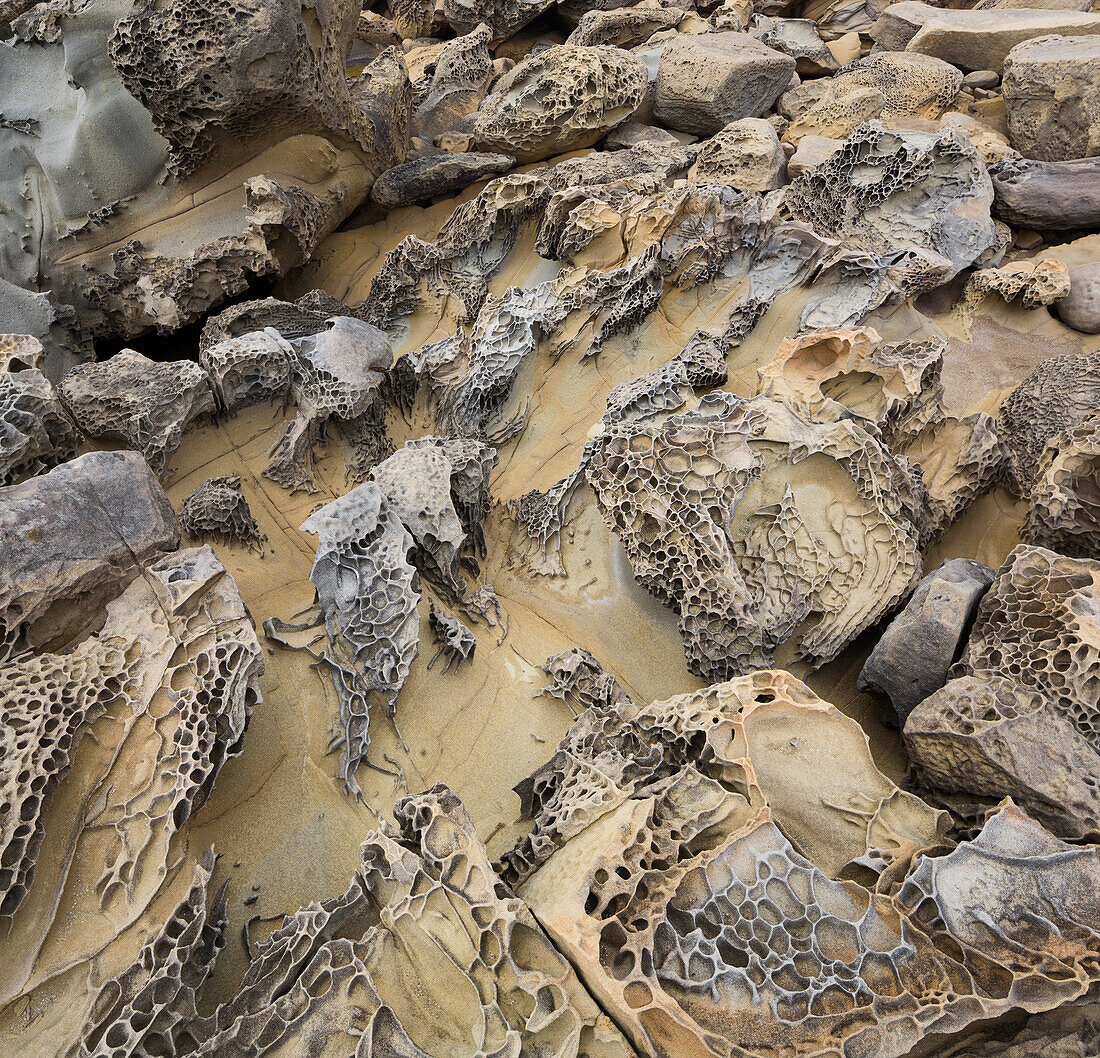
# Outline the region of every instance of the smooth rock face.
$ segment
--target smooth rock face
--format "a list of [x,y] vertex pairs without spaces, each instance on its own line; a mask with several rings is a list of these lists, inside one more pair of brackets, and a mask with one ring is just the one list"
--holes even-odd
[[1070,290],[1066,297],[1058,302],[1054,311],[1062,322],[1078,331],[1088,334],[1100,333],[1100,261],[1073,266],[1069,268]]
[[1003,90],[1012,145],[1026,157],[1049,161],[1060,161],[1100,155],[1100,37],[1067,37],[1041,37],[1016,46],[1005,59]]
[[523,162],[540,160],[556,154],[592,145],[614,127],[628,119],[640,103],[648,75],[642,62],[618,48],[562,45],[527,58],[502,78],[479,111],[473,132],[479,149],[501,151]]
[[766,46],[743,33],[717,33],[698,36],[681,36],[669,42],[661,53],[657,82],[654,112],[658,120],[675,130],[712,136],[734,120],[762,115],[788,86],[795,71],[795,59]]
[[967,559],[951,559],[921,581],[903,611],[893,620],[872,652],[859,675],[858,687],[886,698],[893,709],[899,728],[918,704],[943,685],[967,635],[979,602],[993,580],[994,570]]
[[372,187],[371,198],[376,204],[390,208],[400,207],[456,192],[479,180],[506,172],[515,165],[516,159],[508,155],[477,152],[433,155],[407,162],[382,174]]
[[1100,15],[1074,11],[1046,11],[1016,8],[980,11],[944,9],[911,0],[904,0],[886,9],[872,31],[877,46],[887,51],[910,50],[936,56],[966,71],[989,70],[1000,73],[1006,56],[1015,46],[1030,39],[1052,35],[1074,36],[1100,33]]
[[140,565],[178,547],[180,538],[175,512],[143,457],[135,452],[96,452],[78,457],[24,483],[0,489],[0,643],[8,644],[24,624],[30,641],[46,640],[56,631],[47,619],[36,632],[35,623],[48,616],[52,604],[62,602],[66,612],[58,614],[60,629],[73,624],[87,608],[103,601],[135,575]]

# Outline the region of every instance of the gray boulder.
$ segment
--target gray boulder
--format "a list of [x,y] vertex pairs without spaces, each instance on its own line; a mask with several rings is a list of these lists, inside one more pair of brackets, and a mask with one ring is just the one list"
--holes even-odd
[[1100,227],[1100,158],[1084,158],[1065,161],[1048,162],[1019,158],[1010,158],[993,164],[988,168],[994,191],[993,215],[1017,228],[1028,228],[1040,231],[1062,231]]
[[899,727],[903,726],[911,711],[927,697],[942,687],[966,637],[981,599],[994,579],[994,571],[979,563],[962,558],[950,560],[920,582],[904,609],[891,623],[868,658],[858,678],[858,688],[889,699]]
[[0,657],[19,640],[32,646],[74,634],[93,609],[114,595],[134,577],[142,564],[179,546],[180,534],[174,510],[145,459],[136,452],[94,452],[76,458],[25,482],[0,489]]
[[656,87],[655,116],[659,122],[675,130],[709,136],[716,133],[735,120],[763,115],[790,84],[796,68],[796,59],[766,46],[747,34],[734,32],[697,35],[683,35],[669,42],[661,52]]
[[395,167],[382,174],[372,188],[371,197],[376,204],[388,208],[395,208],[429,200],[436,197],[453,194],[480,180],[507,172],[516,164],[516,159],[509,155],[475,152],[462,153],[446,153],[418,158]]
[[1011,142],[1025,157],[1056,161],[1100,155],[1100,36],[1052,37],[1029,40],[1013,48],[1004,63],[1003,91]]
[[938,57],[965,71],[984,70],[1001,71],[1006,56],[1017,45],[1030,39],[1052,35],[1083,35],[1100,33],[1100,15],[1076,11],[1027,9],[967,10],[945,9],[909,0],[887,6],[871,33],[878,48],[887,51],[910,50]]

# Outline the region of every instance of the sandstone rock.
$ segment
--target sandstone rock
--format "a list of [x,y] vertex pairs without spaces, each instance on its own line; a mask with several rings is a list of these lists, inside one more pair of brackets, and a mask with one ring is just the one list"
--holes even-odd
[[200,364],[208,374],[220,411],[231,412],[252,404],[289,396],[295,355],[293,348],[273,326],[263,329],[214,341],[200,351]]
[[457,192],[477,181],[506,172],[515,165],[516,159],[507,155],[476,152],[427,156],[403,164],[382,174],[373,186],[371,196],[376,203],[386,208],[396,208]]
[[480,110],[473,130],[479,150],[498,150],[526,163],[593,144],[613,128],[629,118],[639,104],[646,81],[645,67],[638,59],[619,49],[604,47],[583,48],[564,44],[527,58],[501,79]]
[[1100,263],[1090,263],[1072,266],[1069,268],[1070,289],[1068,294],[1058,302],[1054,311],[1062,322],[1078,331],[1088,334],[1100,333]]
[[199,417],[214,412],[214,397],[207,374],[192,361],[155,362],[127,348],[104,362],[77,366],[65,376],[59,388],[61,398],[81,430],[90,437],[117,439],[142,453],[156,474],[163,473],[187,426]]
[[[1096,846],[1077,847],[1059,840],[1009,802],[997,807],[976,838],[935,856],[916,851],[935,823],[876,772],[854,726],[784,673],[760,673],[639,709],[591,709],[576,722],[549,766],[533,776],[534,835],[503,860],[504,877],[524,879],[517,890],[640,1052],[695,1055],[719,1048],[732,1054],[847,1047],[872,1025],[884,1056],[908,1054],[930,1030],[948,1037],[1015,1004],[992,984],[1003,972],[1035,983],[1030,1009],[1057,1007],[1068,994],[1085,995],[1092,977],[1089,926],[1100,859]],[[891,896],[839,879],[857,865],[889,875]],[[1077,937],[1063,952],[1075,971],[1043,973],[1050,941]],[[778,1003],[782,1019],[755,1016],[760,1003]],[[1043,925],[1019,925],[1024,907],[1036,910]],[[844,835],[839,856],[831,833],[842,818]],[[903,1014],[893,1005],[899,983],[908,1000]],[[817,806],[807,819],[798,811],[808,800]],[[835,1003],[818,1002],[826,988]],[[836,750],[846,765],[832,764]]]
[[787,162],[787,174],[792,180],[824,162],[843,145],[844,140],[835,138],[810,134],[799,137],[797,148]]
[[1040,458],[1030,490],[1030,508],[1025,524],[1021,528],[1021,538],[1033,544],[1049,548],[1075,557],[1100,559],[1100,496],[1097,485],[1100,480],[1100,409],[1091,412],[1076,424],[1049,438]]
[[[815,662],[826,661],[903,597],[919,575],[918,532],[912,520],[920,510],[919,485],[878,440],[851,420],[823,424],[779,401],[760,396],[746,403],[728,394],[704,398],[696,410],[664,419],[615,422],[596,441],[586,472],[605,518],[622,542],[637,578],[652,594],[677,609],[690,670],[706,677],[739,673],[770,664],[775,650],[789,638],[799,656]],[[831,471],[827,491],[805,455],[812,451]],[[829,524],[828,512],[839,504],[851,521],[849,530]],[[689,488],[673,467],[698,464]],[[853,547],[861,556],[852,564]]]
[[[256,275],[278,275],[309,257],[312,247],[360,204],[380,166],[373,155],[394,121],[391,108],[375,105],[368,114],[353,99],[345,76],[344,57],[360,8],[350,0],[321,5],[247,0],[236,6],[205,7],[184,1],[113,0],[96,5],[38,5],[8,48],[0,111],[18,123],[19,150],[9,153],[0,180],[0,239],[11,255],[5,277],[29,291],[47,291],[58,313],[76,311],[78,328],[89,335],[134,336],[155,327],[168,331],[189,323],[229,296],[241,294]],[[23,198],[28,174],[41,174],[43,197]]]
[[982,601],[967,646],[954,674],[986,678],[1006,676],[1025,691],[1037,692],[1095,748],[1100,751],[1100,579],[1100,562],[1066,557],[1040,547],[1021,545],[1008,556]]
[[1089,36],[1054,36],[1030,40],[1014,47],[1005,60],[1003,92],[1013,146],[1026,157],[1050,161],[1061,161],[1100,154],[1100,38]]
[[684,18],[684,12],[673,8],[647,8],[637,7],[587,11],[565,42],[571,45],[591,47],[601,45],[629,48],[644,44],[656,33],[677,27]]
[[[850,64],[826,82],[812,82],[783,96],[781,105],[793,120],[784,137],[786,141],[796,145],[804,135],[820,135],[844,139],[866,121],[881,118],[884,122],[913,117],[938,118],[953,102],[961,84],[961,76],[955,68],[938,59],[916,53],[873,53]],[[797,98],[804,91],[804,104]]]
[[1070,291],[1069,269],[1063,262],[1053,259],[1040,259],[1015,262],[996,268],[980,269],[972,274],[964,290],[964,304],[974,307],[988,295],[996,293],[1006,302],[1012,302],[1018,298],[1023,309],[1031,309],[1053,304],[1064,298]]
[[751,32],[754,37],[769,47],[796,59],[796,72],[801,76],[819,76],[835,72],[841,65],[822,39],[814,22],[807,19],[771,19],[761,15],[754,24]]
[[[310,576],[317,589],[319,619],[329,643],[325,662],[340,707],[329,749],[341,751],[340,774],[347,792],[362,798],[355,771],[368,759],[370,703],[376,698],[385,703],[390,718],[395,716],[397,699],[419,650],[419,579],[412,552],[419,570],[455,599],[466,590],[460,574],[460,550],[466,545],[477,551],[488,506],[488,476],[496,460],[496,451],[471,440],[417,438],[373,469],[370,479],[312,514],[301,530],[319,535],[318,550]],[[275,619],[264,626],[269,636],[288,644],[284,634],[310,626],[291,626]]]
[[1046,162],[1023,159],[1009,159],[991,166],[990,173],[995,193],[994,214],[1017,228],[1031,228],[1042,232],[1094,228],[1100,225],[1100,162],[1092,157],[1061,162]]
[[944,685],[950,668],[960,652],[981,599],[993,580],[994,570],[964,558],[948,561],[921,581],[903,610],[888,626],[861,670],[858,682],[859,689],[869,691],[887,699],[894,712],[893,722],[902,727],[916,706]]
[[1012,479],[1022,493],[1029,496],[1048,442],[1057,435],[1075,426],[1100,408],[1100,354],[1055,357],[1042,361],[1002,403],[999,413],[999,428],[1010,449]]
[[1009,462],[1008,449],[997,428],[997,421],[987,413],[975,413],[963,417],[947,416],[926,425],[913,435],[898,441],[894,449],[920,467],[931,513],[924,539],[929,542],[939,537],[975,499],[999,481]]
[[[551,5],[552,0],[443,0],[442,7],[444,18],[458,34],[466,34],[483,24],[489,28],[494,42],[506,41]],[[613,2],[610,6],[619,6]]]
[[1016,8],[981,11],[945,9],[910,0],[888,6],[871,32],[878,48],[889,51],[909,50],[936,56],[965,71],[988,70],[1000,73],[1006,56],[1018,43],[1050,35],[1075,36],[1100,33],[1100,15],[1073,11],[1046,11]]
[[296,415],[269,451],[271,460],[262,474],[293,491],[317,491],[313,475],[314,448],[322,442],[324,426],[332,418],[339,423],[350,424],[368,414],[377,400],[384,374],[392,364],[393,352],[390,343],[378,329],[356,318],[340,316],[328,319],[326,328],[304,336],[290,345],[291,393],[297,405]]
[[[361,849],[360,865],[344,893],[286,916],[280,927],[258,948],[239,989],[209,1017],[189,1024],[188,1035],[200,1041],[195,1056],[237,1058],[247,1053],[244,1041],[277,1039],[295,1051],[356,1047],[365,1054],[441,1054],[456,1048],[455,1033],[462,1032],[458,1054],[499,1053],[501,1048],[558,1058],[583,1054],[598,1058],[633,1058],[630,1046],[589,995],[568,962],[547,937],[525,904],[501,888],[471,819],[456,796],[442,783],[421,794],[401,800],[395,809],[396,826],[370,831]],[[346,988],[332,985],[348,975]]]
[[627,121],[610,132],[605,141],[605,147],[609,150],[623,149],[646,144],[658,147],[667,146],[678,146],[681,142],[676,135],[656,126]]
[[5,653],[16,638],[38,644],[65,633],[74,634],[90,611],[118,592],[138,571],[140,566],[179,546],[179,529],[172,507],[144,458],[133,452],[97,452],[81,456],[20,484],[0,489],[0,638]]
[[991,675],[980,678],[968,676],[954,679],[914,708],[905,723],[904,740],[911,760],[925,786],[950,792],[961,792],[986,797],[992,805],[1008,796],[1055,834],[1070,840],[1094,839],[1100,830],[1100,755],[1065,716],[1055,711],[1041,694],[1022,689],[1010,679]]
[[13,484],[76,456],[79,436],[68,414],[60,403],[52,385],[39,369],[44,358],[44,348],[37,339],[27,335],[0,335],[0,486]]
[[691,182],[702,184],[710,183],[727,185],[743,191],[767,191],[783,186],[786,169],[786,157],[773,128],[767,121],[759,118],[744,118],[731,123],[704,143],[688,177]]
[[430,73],[416,83],[418,98],[412,117],[412,126],[417,135],[428,140],[459,127],[467,116],[475,113],[483,100],[494,74],[493,60],[489,48],[491,37],[490,29],[482,23],[471,32],[447,42],[427,67]]
[[782,341],[774,359],[759,369],[760,393],[784,402],[822,422],[854,418],[881,431],[888,441],[942,417],[940,375],[945,344],[938,339],[885,343],[873,328],[860,328],[811,331]]
[[997,233],[989,214],[993,191],[982,160],[970,142],[951,130],[933,134],[884,130],[877,122],[862,126],[823,163],[798,175],[788,189],[786,203],[793,215],[810,223],[816,231],[833,238],[857,242],[867,253],[910,256],[901,283],[911,291],[944,283],[996,245]]
[[654,116],[672,129],[712,136],[734,120],[763,115],[788,86],[795,71],[795,60],[762,44],[746,34],[724,32],[694,36],[681,36],[665,45],[661,53]]
[[[236,586],[209,548],[198,548],[142,564],[141,573],[108,607],[103,625],[68,652],[25,654],[0,668],[0,689],[7,707],[0,735],[4,750],[0,779],[4,802],[13,807],[0,826],[5,871],[0,876],[0,896],[14,946],[0,974],[0,1002],[22,995],[77,962],[91,958],[138,918],[167,880],[172,836],[206,800],[224,763],[238,754],[253,707],[260,701],[256,682],[263,668],[261,652]],[[64,786],[60,819],[49,810],[67,770],[85,758],[83,767]],[[69,933],[63,954],[56,949],[56,932]],[[80,931],[67,929],[69,914],[79,914]],[[172,702],[170,722],[164,715],[166,697]],[[39,857],[46,831],[51,839]],[[109,746],[107,754],[86,748]]]
[[219,477],[208,479],[187,497],[180,511],[179,522],[181,530],[193,538],[211,536],[244,543],[250,548],[257,547],[262,551],[262,536],[242,491],[239,477]]

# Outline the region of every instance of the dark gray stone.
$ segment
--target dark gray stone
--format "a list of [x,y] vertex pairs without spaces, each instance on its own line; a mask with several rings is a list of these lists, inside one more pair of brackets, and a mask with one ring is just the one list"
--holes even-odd
[[472,152],[468,153],[447,153],[422,157],[394,167],[381,174],[374,184],[371,194],[373,201],[386,208],[396,208],[455,193],[484,178],[505,173],[516,164],[515,157],[503,154]]
[[971,625],[979,603],[996,575],[992,569],[974,561],[959,558],[949,560],[919,583],[906,607],[891,623],[868,658],[858,678],[858,688],[888,699],[896,717],[884,716],[887,721],[902,726],[912,710],[922,701],[943,686]]
[[1048,162],[1019,158],[1006,159],[989,166],[995,194],[993,209],[994,215],[1016,228],[1030,228],[1040,231],[1062,231],[1100,227],[1100,157]]

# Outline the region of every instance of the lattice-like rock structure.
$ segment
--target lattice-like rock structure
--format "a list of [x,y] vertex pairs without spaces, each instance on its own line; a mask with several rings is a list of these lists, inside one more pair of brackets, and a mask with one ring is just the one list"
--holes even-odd
[[955,672],[984,678],[1007,677],[1024,690],[1039,693],[1100,751],[1100,562],[1066,557],[1040,547],[1021,545],[1009,555],[981,604],[966,649]]
[[900,291],[907,295],[916,294],[944,283],[997,247],[999,238],[989,213],[994,191],[981,156],[967,139],[951,128],[937,133],[886,130],[876,121],[859,126],[828,159],[798,175],[788,187],[784,204],[794,217],[810,224],[819,234],[842,241],[846,255],[854,249],[875,256]]
[[181,530],[191,536],[198,538],[208,535],[239,541],[250,548],[262,549],[263,536],[252,514],[240,486],[240,479],[237,475],[207,479],[185,499],[179,518]]
[[1100,418],[1100,409],[1089,414],[1079,422],[1049,439],[1040,459],[1030,491],[1030,509],[1020,536],[1029,542],[1081,558],[1100,558]]
[[[329,646],[319,657],[331,677],[340,707],[329,749],[341,751],[340,774],[349,793],[362,797],[354,773],[368,759],[370,703],[377,695],[394,718],[397,699],[419,650],[419,569],[455,599],[466,590],[459,574],[461,548],[482,546],[481,521],[488,509],[488,476],[497,454],[474,441],[422,438],[408,444],[375,468],[370,479],[312,514],[301,529],[319,535],[317,554],[311,573]],[[270,636],[283,643],[285,631],[302,630],[276,620],[264,625]]]
[[5,810],[0,817],[4,913],[10,916],[11,955],[0,969],[0,1007],[96,954],[139,919],[171,877],[180,857],[173,836],[206,800],[224,763],[239,753],[250,714],[259,699],[258,678],[263,668],[261,650],[237,587],[208,547],[177,552],[150,564],[108,608],[104,625],[67,653],[26,654],[0,668],[0,694],[7,705],[0,785]]
[[393,361],[393,351],[388,340],[377,328],[353,317],[342,316],[330,318],[326,329],[299,339],[292,344],[291,391],[297,405],[296,415],[269,453],[271,461],[262,474],[293,491],[316,492],[313,474],[314,448],[323,441],[324,427],[331,418],[346,424],[367,415],[379,397],[381,385]]
[[132,350],[124,349],[106,361],[79,365],[66,374],[59,387],[60,397],[81,430],[90,437],[116,439],[142,453],[156,474],[164,473],[168,460],[178,447],[184,430],[197,419],[215,411],[214,397],[207,374],[199,365],[187,360],[157,363]]
[[1009,457],[1008,449],[997,427],[997,420],[987,413],[976,413],[963,417],[947,416],[927,424],[914,433],[897,441],[894,449],[920,468],[931,512],[925,538],[929,542],[937,538],[977,497],[995,484],[1007,468]]
[[905,746],[924,786],[941,792],[977,795],[991,806],[1007,796],[1056,834],[1070,840],[1100,840],[1100,751],[1040,692],[1022,687],[1009,678],[988,674],[981,677],[965,676],[953,680],[915,707],[905,724]]
[[278,398],[286,399],[289,394],[295,357],[293,347],[273,328],[267,328],[214,342],[201,349],[199,361],[208,374],[220,410],[230,412],[246,406]]
[[1025,496],[1029,495],[1048,443],[1053,437],[1075,426],[1092,413],[1100,411],[1100,353],[1059,356],[1042,361],[1001,404],[998,417],[998,426],[1009,447],[1014,482]]
[[950,850],[939,843],[943,817],[877,773],[859,728],[785,673],[761,672],[635,711],[591,709],[576,722],[550,763],[534,775],[535,856],[530,839],[504,861],[504,872],[597,997],[642,1053],[735,1056],[837,1054],[905,1055],[932,1034],[958,1034],[974,1022],[1019,1009],[1042,1012],[1083,998],[1095,987],[1100,846],[1068,846],[1010,804],[999,807],[977,838]]
[[0,335],[0,486],[12,484],[42,472],[75,456],[79,442],[79,436],[68,414],[60,403],[52,385],[41,371],[44,349],[38,340],[28,335]]
[[920,481],[882,443],[852,420],[824,424],[802,416],[788,405],[762,396],[746,402],[725,393],[704,397],[695,410],[660,421],[614,423],[597,440],[586,471],[608,525],[620,536],[640,584],[678,612],[690,669],[709,678],[768,666],[778,646],[791,639],[797,655],[818,663],[832,659],[854,637],[893,607],[919,578],[918,524],[925,501]]
[[[885,870],[904,870],[914,852],[939,839],[945,818],[910,794],[904,793],[876,769],[864,731],[787,672],[763,670],[702,691],[640,708],[623,694],[593,696],[592,704],[575,722],[550,761],[518,785],[525,817],[535,820],[531,833],[501,859],[501,876],[513,886],[524,883],[564,846],[610,812],[653,789],[684,779],[690,788],[703,765],[720,800],[731,798],[745,823],[767,805],[786,835],[831,876],[871,877]],[[845,768],[831,771],[830,758],[842,752]]]
[[195,1001],[225,943],[224,939],[226,898],[224,885],[214,899],[212,908],[207,909],[207,890],[215,859],[213,848],[193,867],[191,887],[155,936],[148,939],[132,966],[100,988],[78,1042],[68,1053],[77,1058],[141,1058],[145,1055],[181,1053],[192,1041],[188,1033],[198,1014]]
[[445,655],[447,660],[443,670],[444,675],[454,664],[455,671],[472,658],[476,649],[477,641],[476,636],[455,617],[433,606],[429,613],[429,623],[437,649],[428,665],[429,670],[440,657]]
[[1026,309],[1033,309],[1049,305],[1067,296],[1070,290],[1069,270],[1066,264],[1056,259],[1042,259],[1013,262],[997,268],[980,269],[971,275],[964,290],[964,303],[972,311],[986,296],[996,293],[1006,302],[1017,301]]
[[833,421],[854,415],[878,426],[889,439],[942,418],[940,374],[945,343],[936,337],[922,341],[884,342],[872,327],[811,332],[783,340],[773,361],[760,369],[761,393],[808,412],[816,419]]
[[426,793],[400,801],[393,810],[398,827],[370,832],[361,850],[361,865],[345,893],[287,916],[281,926],[260,946],[237,992],[212,1015],[191,1024],[196,1056],[230,1058],[269,1053],[355,1052],[366,1055],[475,1055],[538,1054],[553,1058],[633,1058],[630,1046],[581,985],[569,962],[555,949],[525,905],[501,887],[466,811],[452,792],[439,783]]

